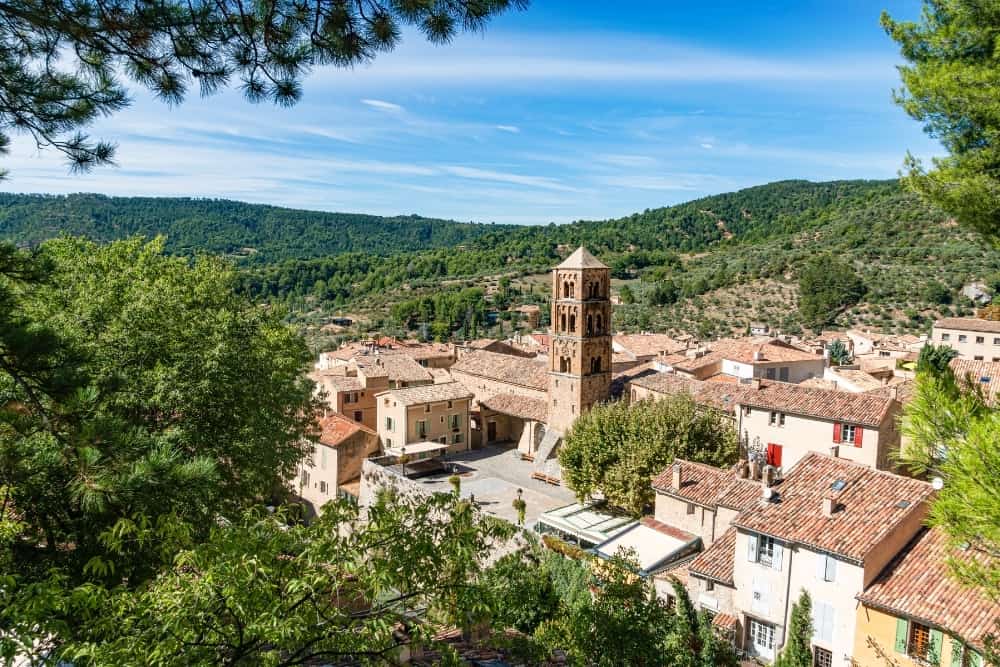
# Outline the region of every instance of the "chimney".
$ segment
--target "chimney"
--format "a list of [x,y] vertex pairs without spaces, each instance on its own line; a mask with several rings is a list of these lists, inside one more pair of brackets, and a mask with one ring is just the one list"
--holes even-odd
[[838,458],[839,456],[839,445],[832,445],[829,450],[830,456],[834,458]]
[[753,361],[761,361],[765,358],[762,351],[758,349],[753,352]]
[[822,499],[822,512],[824,516],[828,518],[832,517],[835,511],[836,507],[836,502],[834,498],[827,496]]
[[761,378],[757,377],[755,377],[754,379],[753,377],[751,384],[752,388],[756,390],[760,390],[762,382],[761,383]]
[[672,467],[672,476],[671,485],[674,490],[680,490],[682,482],[682,465],[679,463],[675,463]]
[[770,488],[774,484],[776,468],[771,465],[765,465],[762,470],[761,478],[762,486],[765,488]]

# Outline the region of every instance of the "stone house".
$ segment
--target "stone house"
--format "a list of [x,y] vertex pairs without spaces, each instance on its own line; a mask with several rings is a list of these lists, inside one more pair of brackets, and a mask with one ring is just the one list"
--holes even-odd
[[451,382],[387,390],[376,395],[378,411],[378,434],[384,449],[400,448],[412,444],[432,442],[446,445],[451,452],[469,450],[470,406],[474,395],[459,382]]
[[760,382],[740,395],[738,401],[737,426],[742,442],[750,455],[774,467],[787,470],[813,451],[828,453],[835,447],[839,457],[881,469],[890,468],[890,454],[900,446],[898,420],[902,405],[890,396],[879,393],[852,393],[770,382]]
[[358,479],[360,475],[363,461],[378,451],[379,446],[377,433],[362,424],[335,413],[327,413],[317,424],[318,437],[312,442],[312,450],[309,456],[300,463],[295,485],[297,493],[308,505],[312,513],[318,513],[325,503],[338,497],[343,491],[343,486]]
[[708,347],[693,348],[681,353],[667,355],[659,360],[664,370],[699,380],[746,382],[756,378],[795,383],[822,376],[827,363],[824,357],[777,339],[762,337],[740,339],[727,339],[714,342]]
[[1000,362],[1000,322],[975,318],[945,318],[935,322],[932,333],[932,342],[936,345],[944,345],[955,349],[959,358],[972,361],[983,361]]

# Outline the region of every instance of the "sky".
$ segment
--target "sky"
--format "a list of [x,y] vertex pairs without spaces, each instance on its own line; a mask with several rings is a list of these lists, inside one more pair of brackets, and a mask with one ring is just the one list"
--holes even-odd
[[420,215],[470,221],[534,224],[608,218],[783,179],[895,178],[907,151],[926,159],[942,149],[892,102],[892,89],[898,86],[899,51],[878,25],[882,8],[900,18],[917,18],[919,0],[712,0],[703,2],[560,0],[534,0],[528,11],[508,13],[492,22],[485,32],[462,35],[446,46],[431,46],[409,30],[398,50],[351,70],[317,69],[305,80],[303,101],[290,109],[246,102],[235,89],[168,108],[137,87],[130,108],[92,126],[91,135],[118,143],[117,166],[71,176],[61,155],[18,137],[0,165],[11,172],[2,189],[15,192],[98,192],[113,195],[217,197],[315,210]]

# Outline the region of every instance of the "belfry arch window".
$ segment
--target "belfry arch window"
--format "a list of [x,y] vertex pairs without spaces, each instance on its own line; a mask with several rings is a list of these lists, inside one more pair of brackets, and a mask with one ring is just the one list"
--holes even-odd
[[559,368],[560,372],[566,373],[570,372],[571,368],[571,359],[568,357],[560,357]]
[[587,314],[587,319],[586,332],[588,336],[594,334],[593,323],[593,319],[592,315]]
[[567,317],[565,312],[560,315],[560,331],[565,333],[567,324]]
[[576,314],[569,314],[569,333],[576,333]]
[[596,332],[599,334],[603,333],[603,317],[600,313],[596,317]]
[[563,284],[563,298],[570,298],[570,284],[568,281],[564,281]]
[[601,356],[591,358],[590,368],[590,372],[593,374],[601,372]]

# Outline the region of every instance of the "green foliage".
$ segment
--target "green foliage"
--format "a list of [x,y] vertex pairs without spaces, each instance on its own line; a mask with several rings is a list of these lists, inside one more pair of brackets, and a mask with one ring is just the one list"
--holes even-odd
[[957,355],[957,351],[949,346],[944,345],[936,346],[931,343],[927,343],[920,351],[917,362],[917,371],[926,373],[940,377],[953,379],[951,375],[949,364]]
[[797,601],[793,602],[789,626],[784,647],[775,659],[774,667],[813,667],[812,647],[813,626],[812,622],[811,599],[807,591],[803,590]]
[[926,132],[944,145],[950,155],[935,159],[929,172],[914,156],[907,155],[905,183],[968,226],[996,242],[1000,239],[1000,52],[996,47],[996,36],[1000,26],[1000,4],[995,0],[924,0],[920,21],[895,21],[883,12],[882,24],[891,38],[897,42],[908,64],[899,68],[904,88],[896,92],[896,101],[911,117],[923,124]]
[[633,403],[617,402],[597,406],[577,419],[559,451],[559,458],[567,484],[582,500],[600,491],[609,503],[639,516],[652,503],[653,495],[649,480],[678,457],[715,465],[729,465],[735,462],[737,453],[736,433],[732,423],[714,411],[699,409],[689,396],[678,394],[662,400]]
[[56,637],[72,629],[77,586],[88,587],[99,600],[116,586],[141,587],[181,550],[205,538],[215,521],[238,517],[246,507],[269,498],[290,477],[303,453],[303,437],[312,423],[311,385],[301,375],[310,358],[301,339],[281,321],[281,312],[257,306],[234,293],[235,272],[217,258],[186,259],[164,256],[161,243],[121,242],[102,247],[70,238],[45,244],[35,256],[4,248],[0,253],[0,298],[13,307],[0,315],[0,487],[4,492],[2,517],[18,516],[16,539],[5,541],[2,560],[11,563],[2,594],[32,605]]
[[827,346],[830,362],[835,365],[844,365],[851,363],[852,357],[847,347],[842,340],[836,339]]
[[635,297],[633,292],[631,288],[627,285],[623,285],[619,290],[619,294],[622,304],[630,305],[635,303]]
[[846,308],[858,302],[865,295],[865,286],[852,265],[831,255],[813,257],[799,270],[799,308],[804,324],[817,329],[832,322],[835,317]]
[[[39,147],[53,147],[67,155],[73,170],[84,170],[114,161],[114,145],[92,141],[81,131],[98,118],[117,112],[129,103],[125,77],[169,104],[179,104],[195,82],[202,95],[213,94],[236,78],[248,102],[270,101],[283,106],[293,105],[302,95],[301,82],[315,66],[348,67],[372,61],[376,54],[392,50],[398,43],[404,28],[415,28],[433,43],[446,43],[459,31],[483,29],[489,20],[510,8],[525,8],[527,0],[457,0],[452,2],[367,0],[360,2],[329,0],[299,3],[270,0],[254,3],[190,3],[174,0],[150,4],[122,2],[69,2],[57,0],[22,0],[4,5],[0,34],[0,126],[28,134]],[[6,152],[10,137],[0,133],[0,152]]]
[[80,636],[62,646],[56,655],[93,665],[289,664],[364,660],[374,662],[390,658],[405,640],[394,632],[401,623],[416,641],[433,645],[431,625],[412,624],[416,614],[465,627],[490,612],[475,583],[495,540],[509,539],[512,529],[502,522],[484,522],[471,505],[444,493],[429,498],[402,496],[370,506],[363,522],[356,506],[341,500],[327,505],[318,521],[310,526],[282,525],[277,517],[252,513],[234,524],[215,526],[206,542],[178,554],[171,567],[140,591],[118,590],[95,603],[91,596],[73,605],[81,615]]

